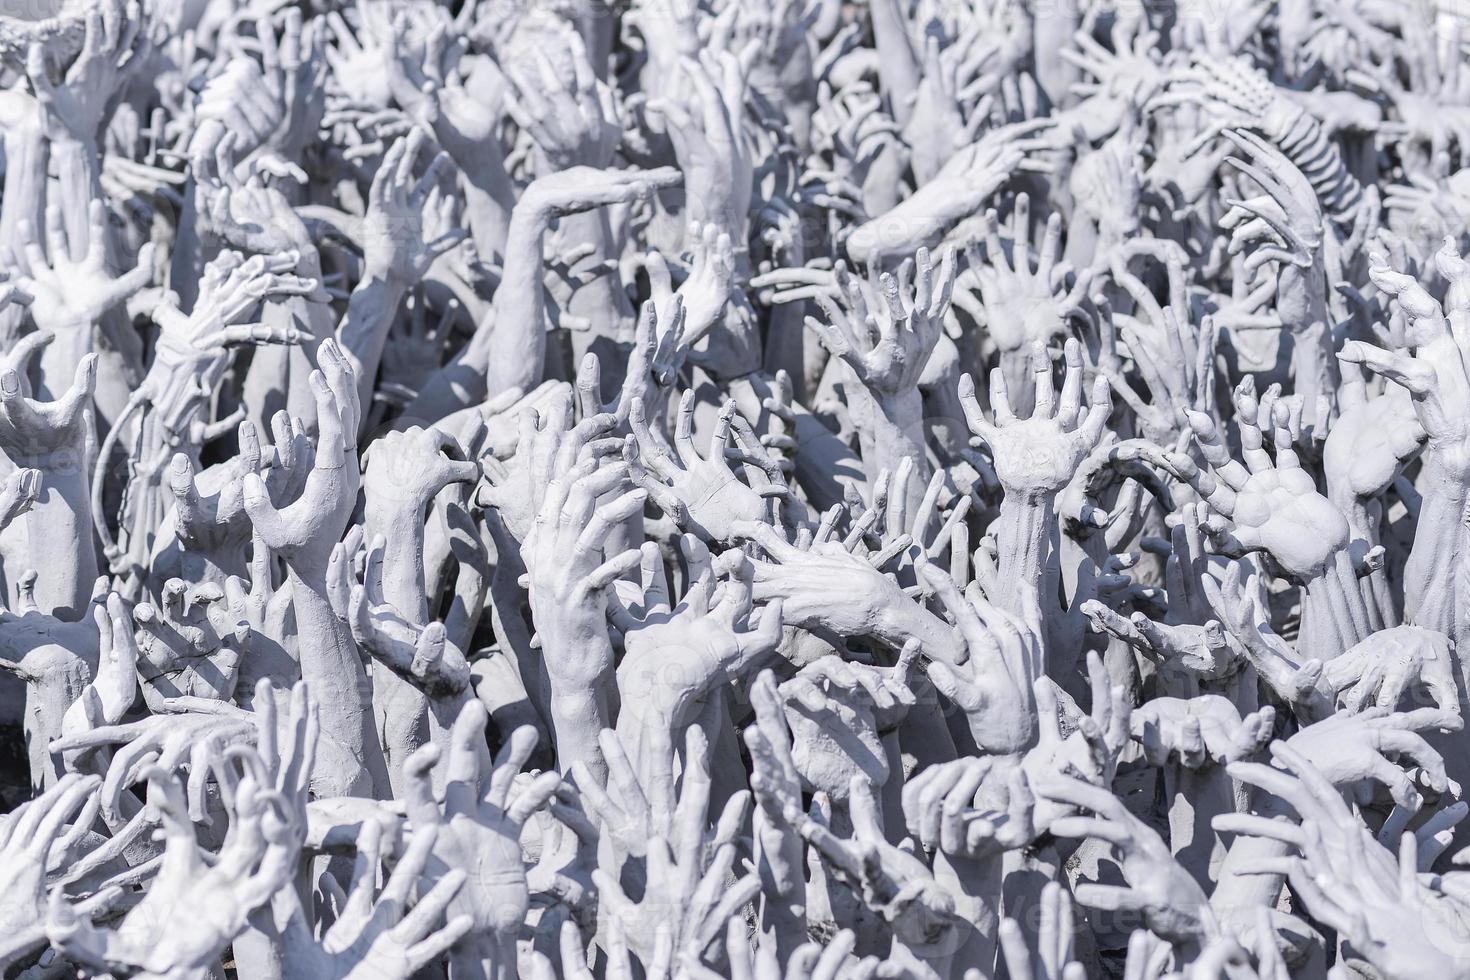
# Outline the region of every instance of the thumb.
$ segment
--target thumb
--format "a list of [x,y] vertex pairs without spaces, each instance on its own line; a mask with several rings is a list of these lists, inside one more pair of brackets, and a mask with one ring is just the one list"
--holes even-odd
[[416,643],[411,671],[415,677],[424,677],[436,663],[442,660],[445,652],[446,634],[442,623],[436,621],[430,623],[422,630]]

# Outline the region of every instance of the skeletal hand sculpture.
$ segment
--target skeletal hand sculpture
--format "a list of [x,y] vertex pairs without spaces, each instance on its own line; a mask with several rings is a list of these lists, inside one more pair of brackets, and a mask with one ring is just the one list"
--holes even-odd
[[1470,630],[1470,21],[1449,2],[1157,5],[693,0],[570,3],[78,0],[0,16],[0,669],[0,969],[14,977],[685,980],[1438,978],[1470,975],[1470,755],[1464,663]]

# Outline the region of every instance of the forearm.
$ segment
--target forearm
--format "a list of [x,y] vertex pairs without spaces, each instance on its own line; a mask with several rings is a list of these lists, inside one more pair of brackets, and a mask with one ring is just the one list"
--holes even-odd
[[[1469,489],[1456,468],[1449,466],[1431,441],[1417,485],[1422,497],[1412,546],[1403,572],[1404,620],[1455,637],[1456,615],[1453,590],[1440,587],[1437,583],[1453,581],[1461,562],[1464,540],[1461,524]],[[1459,452],[1457,447],[1447,447],[1446,455]]]
[[358,284],[350,297],[347,310],[337,331],[337,337],[345,354],[356,370],[360,402],[364,405],[370,404],[387,336],[406,291],[406,286],[379,272],[369,271]]
[[1003,874],[1003,852],[977,859],[954,857],[941,852],[935,855],[934,869],[936,881],[945,887],[955,899],[955,913],[968,926],[955,954],[954,975],[973,969],[988,975],[994,962],[1001,909]]
[[1191,769],[1171,762],[1164,767],[1165,791],[1169,807],[1170,846],[1176,859],[1205,888],[1209,888],[1217,851],[1218,841],[1211,822],[1215,816],[1234,812],[1234,783],[1222,767],[1208,764],[1201,769]]
[[[1261,861],[1289,857],[1294,849],[1290,844],[1270,838],[1242,834],[1236,836],[1220,866],[1215,887],[1210,897],[1210,907],[1221,920],[1243,923],[1253,921],[1258,907],[1274,908],[1285,877],[1276,873],[1255,873],[1255,865]],[[1287,804],[1263,793],[1257,793],[1250,812],[1262,817],[1292,823],[1291,812]]]
[[[50,143],[39,127],[15,127],[4,134],[5,170],[3,202],[0,206],[0,248],[7,249],[13,254],[19,254],[22,244],[17,227],[22,220],[29,222],[33,230],[43,228]],[[13,309],[15,325],[18,329],[24,311]]]
[[937,179],[927,184],[886,212],[868,221],[853,231],[847,242],[848,257],[855,263],[862,265],[883,265],[889,261],[913,255],[919,247],[935,247],[941,242],[946,232],[966,214],[962,207],[973,193],[970,187],[960,194],[949,179]]
[[1328,662],[1367,637],[1370,633],[1368,612],[1351,558],[1345,547],[1334,552],[1327,569],[1320,575],[1308,581],[1304,589],[1303,609],[1298,648],[1303,659],[1317,659]]
[[873,636],[894,650],[900,650],[909,639],[917,639],[924,655],[952,663],[958,663],[963,653],[963,642],[957,632],[943,620],[917,603],[906,600],[884,603],[875,619]]
[[[421,626],[429,621],[429,604],[423,583],[423,508],[406,501],[394,500],[391,486],[370,491],[363,516],[363,527],[370,542],[377,535],[384,536],[385,551],[382,560],[382,593],[386,601],[407,619]],[[373,671],[373,720],[383,747],[394,792],[398,793],[398,774],[409,756],[426,741],[443,742],[463,702],[462,696],[449,696],[447,705],[431,719],[429,696],[403,674],[412,672],[412,660],[407,663],[384,663],[380,657]]]
[[767,335],[763,351],[763,372],[774,376],[780,370],[787,371],[792,380],[795,399],[806,400],[809,377],[808,363],[812,348],[826,353],[815,341],[809,345],[805,335],[804,318],[812,304],[804,302],[787,302],[770,307]]
[[[1350,492],[1333,492],[1329,477],[1328,496],[1347,516],[1355,566],[1370,551],[1381,544],[1381,530],[1383,515],[1383,504],[1380,498],[1361,498]],[[1377,566],[1360,578],[1360,588],[1365,602],[1370,630],[1375,631],[1399,625],[1399,620],[1387,569],[1381,560]]]
[[598,735],[607,725],[607,711],[596,691],[585,689],[563,689],[553,675],[551,682],[550,712],[559,769],[565,773],[575,763],[583,764],[595,780],[605,782],[608,775],[607,765],[598,742]]
[[608,772],[597,740],[601,730],[611,727],[610,690],[612,683],[613,648],[605,625],[605,610],[600,602],[592,606],[552,591],[542,594],[536,586],[537,569],[531,568],[533,625],[540,641],[549,692],[550,714],[559,767],[564,773],[573,762],[582,762],[602,781]]
[[53,331],[54,340],[43,348],[39,355],[39,378],[36,391],[38,397],[45,400],[58,400],[73,384],[77,367],[85,356],[94,351],[94,328],[91,322],[70,325]]
[[900,463],[906,459],[912,462],[913,472],[907,486],[909,513],[913,512],[921,502],[931,474],[923,427],[923,401],[918,388],[897,394],[866,393],[862,410],[854,412],[854,420],[858,428],[864,466],[871,486],[875,484],[881,473],[897,474]]
[[633,340],[634,312],[616,272],[598,274],[597,268],[610,262],[615,271],[619,252],[606,210],[601,208],[561,218],[555,238],[560,246],[591,245],[592,252],[573,266],[572,275],[592,277],[571,295],[566,313],[587,320],[587,328],[573,332],[574,353],[578,359],[589,349],[597,350],[601,359],[603,376],[622,371],[622,365],[609,362],[610,344],[626,344]]
[[904,7],[898,0],[875,0],[870,8],[874,38],[879,57],[881,88],[887,98],[889,112],[900,125],[907,123],[912,111],[912,100],[917,91],[922,74],[917,56],[910,42]]
[[495,325],[486,372],[486,391],[497,393],[515,388],[530,392],[543,378],[546,342],[542,251],[544,235],[549,223],[549,215],[533,207],[520,207],[512,217],[503,276],[496,293],[494,309]]
[[[308,341],[306,345],[263,345],[255,349],[246,376],[243,401],[248,417],[262,433],[270,430],[270,418],[282,408],[301,419],[310,428],[315,428],[316,408],[308,379],[315,366],[315,341]],[[262,306],[260,318],[263,325],[283,331],[304,328],[316,339],[334,336],[336,320],[329,304],[306,296],[288,296],[266,301]],[[307,241],[294,245],[299,257],[293,273],[301,278],[320,280],[320,264],[317,250]]]
[[958,385],[961,372],[955,364],[921,389],[923,418],[921,430],[926,438],[933,438],[937,452],[942,458],[959,459],[962,451],[969,448],[970,433],[964,422],[963,404],[958,397]]
[[63,137],[51,139],[51,163],[57,179],[57,188],[46,200],[59,202],[63,222],[73,257],[80,258],[90,237],[90,206],[92,201],[104,199],[100,179],[100,160],[96,146],[92,142]]
[[759,806],[754,813],[755,863],[760,876],[762,897],[759,908],[759,929],[762,943],[774,948],[780,961],[786,962],[792,952],[807,940],[806,903],[806,888],[802,841],[796,833],[780,826]]
[[41,484],[32,508],[19,519],[24,525],[28,552],[27,561],[39,574],[35,584],[35,600],[42,611],[66,620],[79,616],[88,604],[99,572],[93,537],[90,490],[83,451],[79,448],[72,450],[63,450],[44,458],[27,458],[13,460],[19,467],[35,467],[41,471]]
[[495,348],[495,320],[493,308],[478,325],[468,342],[442,367],[425,382],[417,396],[404,408],[403,417],[417,420],[423,424],[434,424],[461,410],[484,402],[487,395],[487,370],[492,352]]
[[[1080,23],[1080,3],[1075,0],[1065,0],[1045,9],[1045,16],[1030,18],[1033,35],[1032,51],[1035,65],[1036,80],[1053,106],[1064,106],[1076,100],[1071,91],[1071,86],[1082,79],[1081,69],[1061,56],[1062,52],[1072,48],[1074,35]],[[1021,9],[1023,16],[1030,17],[1029,8],[1023,5]]]
[[[116,306],[102,312],[96,324],[82,324],[71,339],[72,354],[78,359],[92,350],[94,326],[100,332],[102,345],[97,386],[94,398],[102,417],[111,420],[127,401],[128,395],[142,381],[144,356],[143,346],[123,308]],[[80,259],[91,245],[91,203],[104,200],[100,179],[100,161],[97,149],[91,140],[60,139],[53,141],[51,159],[57,179],[62,220],[72,259]],[[121,273],[122,256],[118,254],[116,242],[104,222],[102,249],[111,271]],[[50,385],[63,388],[70,383],[71,371],[57,377],[54,371],[47,375]],[[50,352],[53,362],[62,354],[59,350]]]
[[326,595],[325,570],[302,572],[292,565],[288,577],[298,632],[301,673],[320,709],[320,741],[313,789],[320,799],[337,796],[380,797],[388,789],[387,770],[371,714],[368,692],[371,688],[358,651],[346,627],[336,615]]
[[0,203],[0,244],[13,249],[21,244],[16,232],[16,225],[23,220],[29,221],[36,230],[43,227],[46,196],[45,187],[48,175],[51,142],[41,125],[8,127],[3,135],[5,155],[4,196]]
[[1014,614],[1021,614],[1020,598],[1022,585],[1034,589],[1044,612],[1056,605],[1046,591],[1046,573],[1049,545],[1058,530],[1054,510],[1054,494],[1007,489],[994,528],[998,554],[997,558],[996,593],[988,598],[1002,608]]
[[508,234],[515,202],[514,186],[504,166],[504,152],[498,141],[493,139],[481,142],[464,138],[442,115],[435,127],[435,137],[450,156],[463,177],[464,220],[471,232],[477,251],[483,260],[492,262],[505,258]]
[[[1338,388],[1340,377],[1331,331],[1327,326],[1325,297],[1314,297],[1310,302],[1314,312],[1307,324],[1292,327],[1292,371],[1295,384],[1295,394],[1301,397],[1303,405],[1303,429],[1315,427],[1319,439],[1325,431],[1328,416]],[[1310,288],[1304,281],[1300,288]]]

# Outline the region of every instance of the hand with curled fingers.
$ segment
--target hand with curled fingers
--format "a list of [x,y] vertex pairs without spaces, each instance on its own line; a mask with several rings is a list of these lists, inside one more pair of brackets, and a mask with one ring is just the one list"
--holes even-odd
[[1126,911],[1139,913],[1149,930],[1184,949],[1209,941],[1218,931],[1206,897],[1192,876],[1178,864],[1157,832],[1127,810],[1122,801],[1108,790],[1062,774],[1033,784],[1037,795],[1054,802],[1068,804],[1092,812],[1092,816],[1067,816],[1052,822],[1051,833],[1065,837],[1094,837],[1110,845],[1119,862],[1126,885],[1083,883],[1075,887],[1076,900],[1090,907],[1111,912]]
[[1348,530],[1346,516],[1319,491],[1311,475],[1303,468],[1287,426],[1288,406],[1277,402],[1269,422],[1274,424],[1275,460],[1266,452],[1258,420],[1238,416],[1245,463],[1238,462],[1230,453],[1216,423],[1203,413],[1187,412],[1194,439],[1209,468],[1200,468],[1184,453],[1159,454],[1162,464],[1178,478],[1189,483],[1226,521],[1205,523],[1206,531],[1227,550],[1240,555],[1249,550],[1265,550],[1286,572],[1303,580],[1318,578],[1334,570],[1346,553]]
[[823,294],[816,295],[828,323],[809,318],[806,326],[816,332],[829,351],[849,365],[861,383],[879,397],[895,397],[915,390],[930,354],[939,341],[955,275],[954,249],[945,249],[937,275],[927,249],[920,248],[915,259],[916,268],[912,300],[903,295],[898,280],[885,272],[878,280],[879,293],[840,266],[835,270],[835,284],[843,294],[845,310],[840,308]]
[[984,752],[1005,755],[1022,751],[1031,745],[1036,735],[1037,711],[1032,688],[1046,672],[1045,650],[1041,633],[1040,612],[1034,600],[1024,603],[1021,616],[1011,614],[975,594],[962,594],[951,578],[932,563],[920,569],[923,578],[963,638],[968,657],[957,667],[936,659],[929,663],[928,674],[937,689],[962,709],[976,743]]
[[301,255],[304,263],[316,257],[310,234],[277,182],[287,176],[300,177],[299,171],[279,173],[262,159],[238,160],[239,138],[232,132],[226,132],[212,149],[193,158],[192,167],[202,226],[213,236],[230,247],[251,254],[277,255],[293,251]]
[[1078,275],[1070,289],[1065,288],[1064,270],[1058,265],[1062,219],[1054,214],[1048,220],[1044,237],[1034,261],[1031,252],[1030,197],[1023,193],[1016,197],[1011,223],[1010,247],[1007,251],[1000,237],[996,212],[984,213],[981,241],[966,247],[967,267],[956,282],[957,290],[966,296],[956,303],[967,311],[974,310],[982,320],[988,342],[999,352],[1007,383],[1015,388],[1016,410],[1024,410],[1030,385],[1026,372],[1033,344],[1048,344],[1066,331],[1069,317],[1079,309],[1091,281],[1090,274]]
[[1039,341],[1031,350],[1031,369],[1034,380],[1034,406],[1028,418],[1019,418],[1010,401],[1008,381],[1003,370],[990,372],[990,400],[994,423],[987,419],[976,399],[974,381],[967,375],[961,378],[959,395],[970,430],[990,448],[997,475],[1008,494],[1024,499],[1055,494],[1069,483],[1082,461],[1100,443],[1111,406],[1111,387],[1102,376],[1094,383],[1090,408],[1082,404],[1082,368],[1080,350],[1073,341],[1066,344],[1066,369],[1060,400],[1053,385],[1051,356]]
[[54,46],[38,41],[30,45],[23,68],[38,101],[59,132],[93,147],[100,138],[99,128],[108,115],[115,91],[146,63],[154,32],[140,3],[125,0],[107,0],[85,11],[83,41],[74,60],[67,67],[56,63]]
[[454,483],[472,483],[481,477],[481,468],[476,461],[469,459],[459,440],[439,427],[412,426],[383,433],[361,452],[368,526],[378,524],[372,511],[379,510],[385,515],[422,517],[424,510],[442,490]]
[[705,50],[699,57],[680,58],[673,75],[684,78],[692,89],[677,96],[670,94],[648,101],[647,111],[658,116],[667,130],[686,181],[687,208],[690,218],[702,224],[712,224],[730,235],[738,246],[743,245],[752,195],[752,149],[742,126],[743,104],[746,98],[748,66],[743,55]]
[[1082,602],[1081,610],[1095,630],[1122,641],[1157,664],[1169,690],[1187,690],[1192,683],[1223,684],[1236,675],[1246,658],[1239,644],[1216,615],[1208,597],[1213,582],[1210,556],[1205,547],[1204,526],[1210,515],[1205,503],[1185,504],[1169,534],[1171,549],[1165,563],[1165,615],[1152,617],[1138,610],[1126,617],[1102,601],[1091,599]]
[[437,802],[429,775],[439,756],[438,746],[426,745],[405,763],[407,810],[416,834],[432,830],[435,835],[423,876],[425,882],[437,883],[451,877],[463,876],[463,884],[448,903],[447,915],[454,919],[467,915],[472,923],[465,943],[450,954],[471,961],[493,961],[503,954],[523,921],[530,901],[519,840],[524,823],[548,802],[561,780],[557,773],[540,773],[521,786],[516,778],[535,747],[536,734],[529,726],[514,731],[491,765],[483,738],[488,717],[481,702],[469,699],[461,709],[450,739],[443,802]]
[[1417,705],[1430,701],[1444,714],[1439,727],[1458,727],[1454,720],[1460,713],[1461,702],[1456,681],[1455,660],[1450,640],[1439,632],[1414,626],[1400,626],[1376,632],[1325,665],[1323,676],[1328,688],[1336,694],[1341,710],[1350,713],[1375,705],[1394,712],[1406,700]]
[[36,343],[19,345],[0,373],[0,449],[16,466],[41,470],[43,486],[58,475],[79,472],[82,446],[90,420],[97,373],[97,354],[87,354],[77,363],[71,386],[48,399],[33,398],[31,387],[24,374],[29,354],[33,354],[39,344],[50,343],[42,333]]
[[65,759],[104,749],[111,751],[100,795],[102,817],[109,825],[120,826],[133,816],[138,806],[128,789],[146,779],[153,766],[187,768],[191,779],[185,787],[189,814],[202,820],[207,808],[206,788],[209,778],[223,764],[231,746],[253,744],[260,733],[253,714],[225,702],[180,700],[160,704],[158,712],[142,719],[109,724],[93,723],[52,740],[48,748]]
[[[1434,792],[1444,792],[1450,785],[1442,755],[1418,732],[1458,721],[1437,708],[1422,708],[1407,712],[1396,712],[1373,706],[1355,714],[1339,713],[1303,728],[1286,740],[1293,750],[1304,757],[1331,782],[1360,802],[1372,800],[1376,791],[1374,783],[1382,784],[1397,803],[1412,807],[1423,797],[1416,783]],[[1404,767],[1407,762],[1414,764],[1408,773]]]
[[1152,765],[1162,766],[1174,760],[1188,768],[1199,768],[1207,764],[1219,766],[1250,758],[1272,741],[1276,711],[1269,705],[1242,716],[1237,707],[1226,698],[1216,695],[1202,695],[1188,699],[1166,697],[1156,698],[1133,710],[1131,717],[1133,736],[1142,746],[1146,757]]
[[330,874],[322,875],[323,890],[334,894],[336,916],[319,938],[313,934],[295,888],[283,888],[275,894],[271,906],[289,921],[282,939],[283,961],[289,971],[336,980],[406,980],[464,938],[474,924],[469,914],[447,915],[445,911],[464,884],[465,872],[452,868],[411,902],[414,893],[420,886],[439,832],[432,826],[414,833],[379,887],[380,865],[393,849],[378,821],[365,821],[358,832],[352,879],[345,893]]
[[361,481],[355,454],[360,411],[354,370],[335,341],[327,338],[318,349],[319,370],[312,373],[310,381],[317,410],[318,431],[313,463],[298,497],[279,507],[271,498],[264,479],[259,473],[245,473],[243,490],[245,510],[264,543],[292,567],[311,577],[324,577],[330,552],[344,533]]
[[[199,582],[227,583],[230,576],[244,575],[248,567],[246,551],[252,540],[252,525],[245,509],[244,486],[247,474],[261,475],[269,500],[282,505],[300,495],[315,459],[312,445],[301,420],[281,411],[270,420],[274,444],[263,446],[257,428],[247,419],[238,425],[239,454],[230,461],[198,471],[188,453],[175,453],[166,478],[175,500],[171,529],[166,526],[159,535],[165,540],[170,529],[176,541],[169,548],[177,551],[176,563],[184,576]],[[169,562],[159,562],[159,571],[171,567]]]
[[794,758],[791,735],[773,672],[764,670],[750,686],[750,698],[756,719],[744,730],[743,739],[752,760],[750,787],[756,803],[753,819],[756,869],[760,877],[762,892],[776,896],[782,901],[767,903],[762,911],[763,927],[770,930],[780,945],[803,941],[806,934],[806,884],[803,843],[796,829],[802,818],[803,783]]
[[231,701],[235,690],[241,659],[249,654],[251,631],[241,590],[235,589],[228,599],[224,588],[210,583],[189,588],[182,580],[172,579],[165,583],[160,604],[139,603],[132,612],[138,627],[138,668],[143,696],[149,704],[184,697]]
[[[287,806],[274,788],[260,784],[252,773],[241,777],[233,792],[230,826],[217,854],[206,856],[189,816],[183,787],[174,775],[154,764],[145,772],[149,785],[149,805],[160,813],[164,840],[164,858],[144,897],[116,924],[96,925],[85,910],[74,908],[60,889],[52,892],[45,928],[48,939],[74,961],[101,972],[148,972],[156,975],[205,970],[244,928],[252,911],[267,903],[294,875],[299,852]],[[187,930],[174,928],[181,916],[189,916],[195,927]]]
[[318,281],[293,275],[301,257],[293,249],[274,255],[257,254],[247,258],[237,251],[223,250],[205,267],[191,314],[183,314],[172,294],[153,310],[153,318],[161,330],[157,355],[144,385],[165,415],[173,414],[162,408],[172,389],[199,375],[208,380],[216,369],[215,362],[234,348],[257,344],[298,344],[314,339],[309,332],[297,325],[281,328],[250,322],[264,301],[281,296],[313,296],[318,292]]
[[[626,422],[636,401],[641,401],[645,417],[650,417],[659,423],[667,416],[667,404],[681,368],[688,358],[690,337],[687,330],[688,318],[682,295],[670,293],[668,302],[660,304],[656,298],[644,303],[640,311],[622,385],[615,398],[609,402],[602,401],[601,363],[597,353],[590,351],[585,355],[579,368],[576,388],[583,419],[588,419],[604,413],[615,415],[620,422]],[[668,448],[661,424],[656,424],[650,433],[663,448]]]
[[[776,461],[770,457],[747,420],[739,412],[732,398],[722,406],[705,453],[701,455],[693,440],[695,392],[687,389],[680,400],[672,452],[654,435],[641,400],[634,400],[629,419],[634,434],[625,442],[624,456],[630,478],[658,507],[676,523],[712,543],[732,540],[738,523],[767,519],[773,500],[791,493]],[[750,483],[741,480],[731,462],[738,462]],[[733,431],[739,448],[728,445]]]
[[691,725],[685,736],[684,775],[675,800],[671,771],[659,775],[646,789],[653,795],[651,813],[654,821],[646,840],[645,873],[647,883],[640,901],[631,900],[621,883],[602,867],[592,873],[619,942],[626,941],[627,948],[655,975],[673,961],[696,965],[733,915],[760,891],[756,875],[736,873],[737,835],[747,816],[750,794],[742,792],[731,796],[717,815],[710,813],[709,748],[699,728]]
[[1059,771],[1098,787],[1110,787],[1119,769],[1121,758],[1132,747],[1131,726],[1132,705],[1126,687],[1113,681],[1098,654],[1089,651],[1086,665],[1091,704],[1085,713],[1049,678],[1038,679],[1032,687],[1038,722],[1035,743],[1020,758],[1018,767],[1025,777],[1024,786],[1018,785],[1007,767],[1000,767],[996,773],[1007,780],[1003,788],[999,779],[986,784],[987,797],[997,801],[1002,788],[1013,799],[1003,807],[1009,812],[1031,812],[1029,825],[1038,833],[1047,831],[1051,823],[1074,812],[1073,804],[1032,793],[1032,788]]
[[[506,74],[515,97],[506,101],[507,110],[521,128],[530,133],[551,170],[564,170],[572,166],[607,167],[611,162],[623,133],[614,90],[595,73],[580,35],[565,23],[555,32],[542,33],[529,51],[512,53],[506,60]],[[562,50],[545,50],[557,44]]]
[[832,654],[813,661],[778,688],[793,737],[792,759],[806,786],[838,802],[847,799],[853,777],[860,776],[876,787],[883,786],[893,774],[885,739],[893,735],[917,699],[908,682],[911,665],[918,652],[918,641],[909,641],[893,668],[879,668],[846,661]]
[[[62,721],[61,733],[63,737],[83,734],[98,727],[118,725],[132,708],[138,692],[139,683],[138,666],[139,648],[127,608],[120,595],[108,594],[106,603],[94,605],[92,614],[98,630],[98,665],[89,684],[67,709]],[[65,759],[68,771],[81,772],[86,766],[77,759]]]
[[[1021,767],[997,766],[991,758],[981,756],[933,765],[909,780],[903,788],[902,805],[908,831],[927,849],[957,860],[979,861],[1032,845],[1039,833],[1034,821],[1036,801]],[[991,809],[989,797],[995,795],[983,785],[996,778],[1004,781],[1003,809]]]
[[[459,225],[457,198],[451,191],[455,171],[447,152],[435,151],[423,131],[416,129],[396,142],[388,150],[373,179],[360,234],[367,274],[406,287],[418,282],[438,258],[465,239],[469,233]],[[420,158],[432,153],[429,162],[419,169]]]
[[804,534],[794,545],[777,530],[765,523],[745,523],[734,528],[738,535],[759,545],[766,557],[754,559],[753,596],[758,603],[781,599],[783,621],[840,643],[844,637],[870,636],[895,649],[901,649],[910,638],[918,638],[927,657],[958,664],[966,659],[964,646],[943,621],[920,604],[909,599],[895,580],[837,541],[807,539]]
[[22,468],[15,470],[6,477],[0,487],[0,532],[10,525],[17,519],[29,511],[34,504],[40,487],[41,472],[36,469]]
[[688,567],[694,577],[684,595],[672,606],[657,545],[645,543],[639,556],[643,563],[658,562],[638,615],[610,602],[611,621],[622,633],[625,653],[617,668],[617,683],[622,705],[620,719],[640,728],[655,727],[675,746],[683,728],[698,714],[712,689],[722,683],[736,681],[775,651],[782,638],[781,602],[777,600],[755,611],[751,594],[752,567],[740,552],[729,552],[712,562],[705,545],[688,533],[679,540]]
[[1470,272],[1455,242],[1448,238],[1434,257],[1435,268],[1452,285],[1442,304],[1414,275],[1391,268],[1385,255],[1377,252],[1368,273],[1374,285],[1391,299],[1406,317],[1405,349],[1390,349],[1356,340],[1346,342],[1338,356],[1344,361],[1364,365],[1370,372],[1396,382],[1408,391],[1418,418],[1427,436],[1426,453],[1430,462],[1448,478],[1458,480],[1470,473],[1470,429],[1464,422],[1464,407],[1470,404],[1470,374],[1462,367],[1463,325],[1470,321]]
[[553,652],[545,661],[554,688],[566,690],[587,690],[610,679],[612,651],[606,630],[607,588],[641,560],[637,550],[607,557],[602,548],[615,528],[642,511],[646,495],[642,489],[623,489],[629,476],[625,465],[603,465],[575,435],[556,451],[555,473],[546,485],[539,512],[522,549],[534,619],[543,649]]
[[826,865],[871,909],[882,916],[892,929],[895,941],[914,955],[952,955],[962,923],[955,913],[955,898],[936,880],[931,870],[919,857],[890,843],[885,836],[871,786],[863,775],[854,776],[848,796],[852,825],[852,837],[838,837],[829,827],[807,814],[800,825],[801,836],[818,852]]
[[[88,334],[99,320],[152,282],[154,274],[154,245],[144,244],[132,269],[118,277],[113,274],[107,258],[110,231],[104,204],[95,200],[87,207],[87,238],[79,242],[68,236],[62,208],[53,204],[45,210],[44,244],[29,219],[21,219],[14,232],[22,244],[0,260],[15,275],[15,287],[28,299],[27,310],[37,329],[54,335],[73,350],[78,345],[70,339],[78,333]],[[60,378],[46,379],[53,386]]]
[[97,812],[100,778],[72,773],[61,778],[44,793],[15,809],[0,824],[0,882],[7,900],[0,904],[0,921],[5,926],[4,940],[0,942],[0,964],[8,969],[43,948],[48,939],[46,931],[49,869],[65,870],[64,861],[73,860],[79,837],[86,833]]
[[1314,917],[1339,933],[1347,962],[1364,961],[1386,976],[1408,976],[1426,970],[1462,971],[1467,963],[1464,926],[1453,906],[1420,881],[1416,834],[1404,832],[1394,852],[1374,838],[1343,799],[1336,782],[1286,742],[1272,744],[1273,765],[1240,762],[1230,766],[1231,775],[1291,804],[1298,822],[1243,815],[1216,819],[1235,831],[1283,843],[1300,855],[1258,860],[1253,870],[1257,873],[1286,875],[1298,897]]
[[494,507],[509,533],[524,546],[531,534],[537,514],[537,500],[546,486],[581,459],[614,454],[623,447],[621,441],[610,438],[617,423],[616,416],[606,413],[589,416],[573,425],[570,393],[564,390],[550,392],[543,404],[520,407],[516,420],[518,432],[513,454],[502,460],[488,454],[481,459],[485,477],[476,490],[476,500],[481,506]]
[[355,583],[350,586],[349,624],[358,646],[381,664],[406,679],[432,697],[452,702],[469,688],[471,676],[470,667],[461,651],[448,644],[444,624],[436,621],[421,625],[406,617],[404,613],[386,600],[383,585],[384,543],[380,536],[371,543],[361,586]]

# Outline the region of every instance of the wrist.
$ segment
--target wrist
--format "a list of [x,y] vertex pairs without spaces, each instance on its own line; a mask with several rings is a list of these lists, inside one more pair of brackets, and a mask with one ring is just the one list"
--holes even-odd
[[[553,695],[576,693],[600,688],[612,668],[613,652],[605,624],[605,614],[600,610],[594,612],[577,608],[572,602],[547,596],[550,606],[538,602],[534,589],[532,595],[533,621]],[[537,615],[536,609],[551,609],[549,614]]]
[[565,205],[559,206],[552,194],[537,187],[537,182],[533,181],[524,191],[516,202],[512,212],[507,244],[542,234]]
[[998,551],[996,601],[1010,611],[1017,611],[1018,588],[1023,584],[1029,585],[1040,596],[1042,592],[1042,579],[1049,542],[1057,523],[1054,504],[1058,491],[1029,486],[1015,487],[1007,485],[1005,489],[995,533]]
[[364,256],[363,275],[358,284],[357,289],[375,285],[394,290],[400,293],[407,292],[413,283],[412,269],[399,267],[404,263],[396,262],[394,256],[369,253]]
[[87,458],[84,435],[78,430],[64,444],[33,453],[23,454],[13,451],[6,453],[15,467],[40,470],[43,486],[55,488],[76,484],[85,486]]
[[558,690],[554,681],[549,703],[558,765],[564,773],[577,761],[586,765],[595,778],[605,780],[608,770],[598,742],[599,733],[607,726],[607,713],[601,699],[593,688]]
[[904,433],[912,435],[921,422],[923,414],[923,397],[916,383],[915,383],[901,386],[893,390],[870,389],[878,414],[883,422]]
[[909,638],[917,639],[926,656],[955,664],[962,659],[964,648],[961,638],[946,622],[910,600],[901,597],[896,601],[884,603],[879,612],[873,634],[894,649],[900,649]]
[[373,533],[383,534],[390,548],[408,538],[423,539],[422,514],[425,504],[398,493],[391,481],[365,480],[363,522],[370,541]]
[[95,165],[99,159],[96,141],[91,138],[79,136],[67,130],[58,130],[58,126],[52,125],[47,130],[52,158],[62,165],[70,164],[88,166]]

